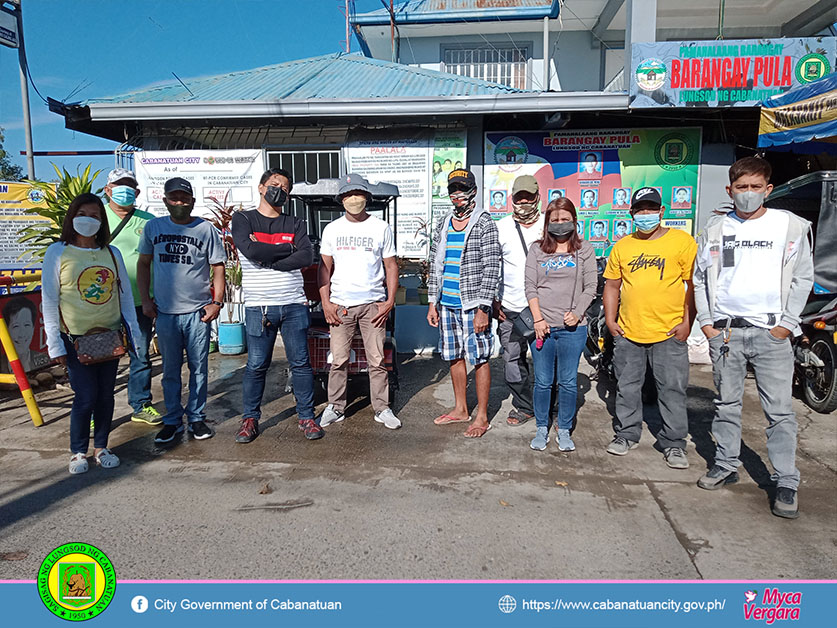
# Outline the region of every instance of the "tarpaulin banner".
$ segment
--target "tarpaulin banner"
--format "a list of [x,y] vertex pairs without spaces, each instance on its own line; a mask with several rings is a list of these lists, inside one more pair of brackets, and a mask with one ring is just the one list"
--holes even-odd
[[[46,206],[43,192],[26,183],[18,182],[0,182],[0,272],[25,269],[36,270],[40,268],[40,263],[34,264],[26,253],[27,246],[18,242],[19,237],[19,231],[27,227],[42,223],[48,220],[26,212],[31,209]],[[2,274],[11,274],[7,272]]]
[[837,134],[837,74],[833,73],[827,77],[803,87],[792,90],[783,95],[766,100],[761,110],[758,146],[770,146],[806,142],[814,140],[832,140]]

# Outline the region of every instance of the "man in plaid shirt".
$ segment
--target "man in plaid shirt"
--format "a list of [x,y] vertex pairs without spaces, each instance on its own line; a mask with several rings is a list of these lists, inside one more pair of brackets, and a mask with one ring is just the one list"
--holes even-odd
[[455,397],[455,409],[434,419],[437,425],[471,421],[466,399],[467,372],[465,358],[475,367],[478,407],[474,421],[464,434],[469,438],[480,438],[489,428],[487,410],[490,387],[490,374],[488,363],[493,347],[490,316],[492,305],[497,296],[501,264],[501,251],[497,228],[488,211],[483,208],[475,209],[477,188],[473,172],[457,168],[448,175],[448,192],[454,208],[437,223],[431,245],[431,269],[428,288],[429,308],[427,318],[431,326],[440,328],[440,352],[443,359],[449,362]]

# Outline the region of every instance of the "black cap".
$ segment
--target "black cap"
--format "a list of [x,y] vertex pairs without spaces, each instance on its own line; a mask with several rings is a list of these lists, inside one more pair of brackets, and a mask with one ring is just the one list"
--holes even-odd
[[640,203],[649,203],[661,206],[662,204],[662,199],[659,190],[653,187],[643,187],[636,190],[633,195],[631,201],[631,207],[633,207]]
[[194,196],[192,187],[189,181],[179,177],[175,177],[166,181],[164,185],[164,193],[168,194],[175,191],[182,191],[187,193],[192,196]]
[[461,184],[465,186],[469,189],[476,188],[476,182],[474,174],[470,171],[465,169],[456,169],[449,172],[447,185],[449,187],[454,184]]

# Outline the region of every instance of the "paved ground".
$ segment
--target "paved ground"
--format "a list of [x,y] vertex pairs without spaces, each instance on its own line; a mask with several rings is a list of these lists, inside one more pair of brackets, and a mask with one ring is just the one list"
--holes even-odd
[[[174,447],[154,446],[155,429],[130,423],[125,391],[127,368],[120,369],[112,447],[123,460],[118,470],[92,469],[82,477],[67,474],[69,388],[37,393],[47,424],[34,429],[19,399],[4,392],[0,402],[0,578],[33,579],[44,555],[58,543],[83,539],[105,550],[116,566],[119,578],[444,579],[697,579],[834,578],[837,573],[837,415],[817,415],[795,400],[800,425],[801,515],[795,522],[776,518],[769,511],[770,486],[762,417],[752,380],[745,397],[744,467],[740,484],[712,493],[694,486],[714,454],[709,431],[712,408],[711,372],[708,367],[692,366],[689,396],[691,468],[682,472],[667,468],[648,430],[638,448],[622,459],[605,453],[611,431],[612,386],[590,381],[585,363],[578,383],[583,393],[575,438],[578,451],[563,455],[552,441],[545,453],[528,449],[535,422],[514,429],[504,424],[509,402],[502,381],[500,360],[494,360],[490,414],[494,427],[480,440],[465,440],[462,425],[434,426],[431,420],[452,404],[452,390],[440,359],[402,356],[401,387],[395,407],[405,426],[393,432],[374,422],[367,398],[357,395],[344,422],[329,427],[325,439],[308,443],[297,428],[291,396],[284,393],[285,365],[277,349],[277,362],[269,375],[261,437],[247,446],[233,443],[240,403],[243,357],[211,356],[209,416],[218,432],[213,440],[197,442],[186,437]],[[155,399],[160,400],[159,363],[155,362]],[[656,409],[645,408],[653,432]]]

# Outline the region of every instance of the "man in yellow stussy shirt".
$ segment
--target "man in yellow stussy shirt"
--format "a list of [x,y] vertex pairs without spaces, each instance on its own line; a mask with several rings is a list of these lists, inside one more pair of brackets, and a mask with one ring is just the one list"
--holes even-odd
[[636,232],[619,240],[612,249],[604,275],[606,282],[603,298],[607,325],[615,341],[613,362],[617,378],[616,415],[616,434],[606,450],[611,454],[624,455],[639,444],[642,427],[642,386],[645,378],[646,364],[650,362],[656,384],[663,427],[656,436],[669,467],[683,470],[689,466],[685,450],[688,427],[686,404],[689,365],[686,341],[695,315],[692,271],[697,244],[687,232],[661,227],[661,217],[664,209],[659,191],[651,187],[642,187],[633,194],[630,208]]

